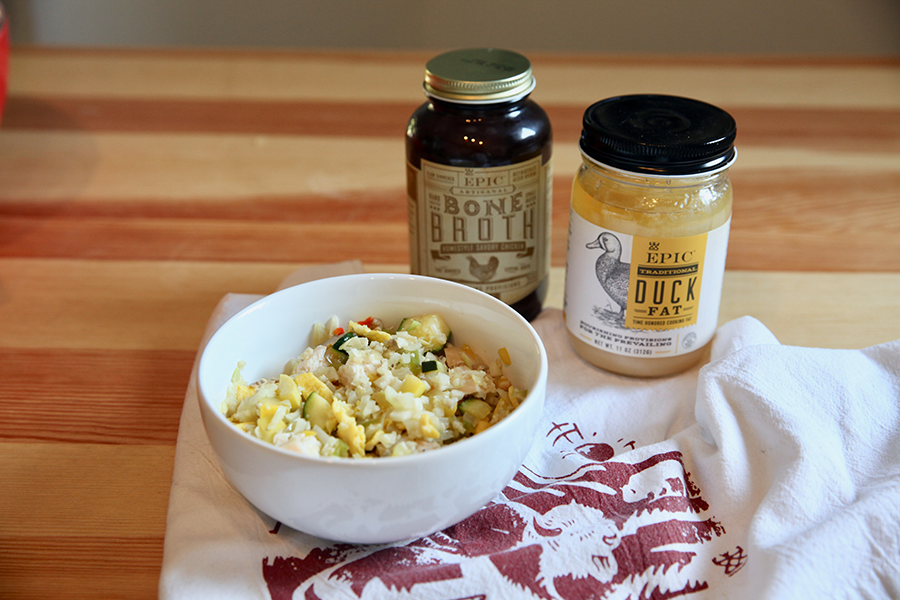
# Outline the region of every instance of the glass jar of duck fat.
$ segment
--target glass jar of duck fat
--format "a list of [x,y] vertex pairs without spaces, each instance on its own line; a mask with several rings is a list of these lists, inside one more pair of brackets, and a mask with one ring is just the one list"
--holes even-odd
[[551,216],[551,127],[547,115],[529,96],[535,85],[530,61],[518,53],[497,49],[463,49],[442,54],[427,62],[423,87],[428,100],[412,114],[406,133],[411,272],[464,283],[501,299],[531,321],[541,311],[548,288]]
[[606,99],[589,107],[584,114],[580,146],[584,160],[574,180],[570,213],[564,312],[570,342],[581,357],[602,369],[631,376],[663,376],[687,369],[701,358],[716,331],[732,209],[732,188],[726,172],[736,159],[736,122],[727,112],[698,100],[662,95],[631,95]]

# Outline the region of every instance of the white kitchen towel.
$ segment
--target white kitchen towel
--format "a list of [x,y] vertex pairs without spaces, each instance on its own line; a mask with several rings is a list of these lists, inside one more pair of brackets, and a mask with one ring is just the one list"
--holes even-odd
[[[720,327],[708,366],[659,380],[618,377],[585,364],[569,347],[560,310],[546,309],[533,323],[548,349],[550,373],[543,427],[515,480],[488,506],[456,526],[412,543],[371,546],[336,544],[283,527],[248,504],[223,476],[206,438],[199,415],[194,377],[187,391],[178,437],[159,596],[165,600],[218,598],[287,600],[394,598],[449,599],[724,598],[900,598],[900,341],[861,350],[825,350],[782,346],[761,323],[747,316]],[[212,316],[206,338],[229,317],[259,296],[226,295]],[[360,270],[359,263],[295,273],[289,282]]]

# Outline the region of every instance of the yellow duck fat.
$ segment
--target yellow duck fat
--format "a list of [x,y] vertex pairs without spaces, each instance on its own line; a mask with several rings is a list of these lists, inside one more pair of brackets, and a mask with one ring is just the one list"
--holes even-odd
[[726,172],[735,160],[736,123],[728,113],[712,105],[692,99],[659,95],[635,95],[610,98],[592,105],[585,111],[580,145],[583,161],[573,184],[568,243],[564,316],[571,344],[584,360],[612,372],[635,376],[663,376],[687,369],[700,359],[716,331],[732,208],[732,188]]

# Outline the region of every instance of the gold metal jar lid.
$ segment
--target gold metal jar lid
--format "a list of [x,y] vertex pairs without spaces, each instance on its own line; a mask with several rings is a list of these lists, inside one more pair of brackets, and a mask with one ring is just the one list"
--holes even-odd
[[481,104],[513,101],[528,95],[533,89],[535,84],[530,61],[525,57],[515,52],[501,49],[485,48],[476,48],[451,51],[437,56],[427,63],[424,84],[426,95],[439,99],[466,104]]

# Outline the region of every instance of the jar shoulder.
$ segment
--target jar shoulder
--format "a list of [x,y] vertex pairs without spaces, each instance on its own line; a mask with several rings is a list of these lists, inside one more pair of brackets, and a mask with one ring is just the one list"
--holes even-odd
[[444,123],[461,124],[494,123],[509,125],[518,123],[536,122],[549,130],[551,121],[543,108],[530,98],[523,101],[506,105],[490,105],[486,106],[455,104],[444,102],[429,101],[422,104],[413,112],[410,121],[423,125]]
[[519,162],[541,155],[544,163],[549,160],[552,146],[552,128],[546,112],[535,102],[527,100],[519,104],[505,108],[475,108],[443,105],[427,102],[416,109],[409,121],[407,129],[407,159],[416,166],[423,159],[441,163],[480,167],[501,165]]
[[730,183],[726,175],[707,178],[703,185],[666,184],[666,180],[659,180],[656,185],[625,185],[615,180],[599,176],[590,169],[581,169],[574,180],[571,201],[571,209],[591,223],[610,230],[632,235],[649,236],[680,237],[701,234],[728,223],[732,212],[733,195]]
[[732,198],[732,189],[731,182],[726,172],[709,175],[676,178],[650,177],[607,171],[586,163],[579,168],[574,181],[574,186],[583,194],[598,202],[652,212],[667,211],[688,211],[695,210],[700,206],[731,204]]

